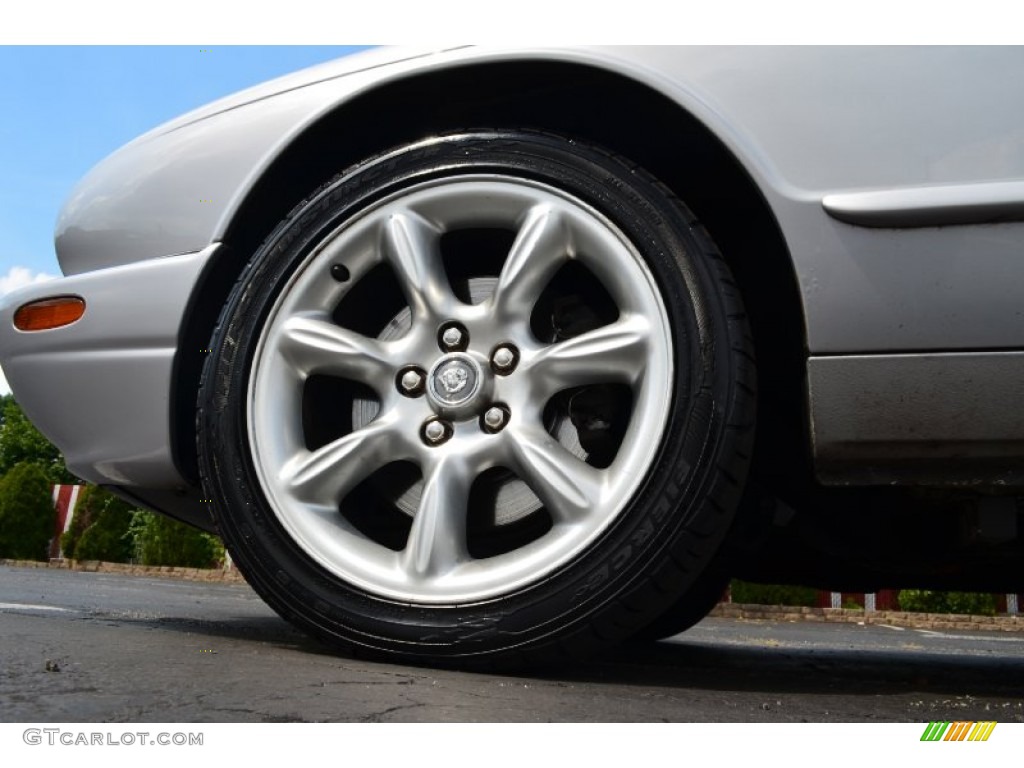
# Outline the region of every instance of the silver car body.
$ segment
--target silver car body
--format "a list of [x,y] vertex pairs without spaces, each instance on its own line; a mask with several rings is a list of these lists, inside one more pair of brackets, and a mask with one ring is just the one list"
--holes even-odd
[[[636,48],[455,49],[440,51],[378,50],[326,64],[256,87],[192,112],[139,138],[99,164],[76,188],[60,214],[55,239],[65,279],[10,293],[0,307],[0,348],[6,376],[29,416],[65,453],[70,470],[89,481],[138,490],[148,502],[167,511],[188,506],[175,500],[199,493],[174,461],[171,405],[177,383],[174,378],[180,340],[203,275],[213,266],[254,185],[290,145],[329,115],[342,116],[356,98],[412,77],[503,62],[567,63],[615,73],[667,98],[706,127],[742,166],[771,210],[793,262],[806,328],[808,415],[818,477],[834,483],[918,481],[913,462],[969,456],[978,461],[944,481],[1020,484],[1023,474],[1006,471],[1001,459],[1024,457],[1024,411],[1018,407],[1024,374],[1024,97],[1024,48]],[[89,309],[75,325],[37,334],[13,330],[12,313],[29,300],[63,293],[83,296]]]

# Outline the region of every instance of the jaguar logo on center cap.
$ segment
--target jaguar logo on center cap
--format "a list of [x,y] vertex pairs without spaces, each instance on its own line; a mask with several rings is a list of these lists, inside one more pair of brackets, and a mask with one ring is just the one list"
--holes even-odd
[[447,406],[460,405],[474,396],[479,386],[480,373],[477,365],[469,358],[462,355],[445,357],[434,369],[430,377],[429,384],[430,394],[440,403]]
[[467,367],[460,362],[455,362],[438,372],[438,379],[443,386],[446,394],[451,395],[456,394],[464,389],[469,378],[469,372]]

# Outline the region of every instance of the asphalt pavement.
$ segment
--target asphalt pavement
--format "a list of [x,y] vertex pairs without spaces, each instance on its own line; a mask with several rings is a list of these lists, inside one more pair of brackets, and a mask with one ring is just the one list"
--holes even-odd
[[784,722],[982,720],[1024,723],[1024,633],[939,631],[888,626],[711,618],[672,640],[625,647],[606,659],[511,675],[491,675],[368,662],[338,656],[281,620],[246,586],[60,570],[0,567],[0,722],[32,722],[533,721],[716,721]]

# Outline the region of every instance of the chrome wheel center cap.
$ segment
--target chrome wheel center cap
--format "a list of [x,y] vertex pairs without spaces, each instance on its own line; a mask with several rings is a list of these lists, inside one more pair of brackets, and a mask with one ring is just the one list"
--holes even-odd
[[428,375],[428,391],[430,398],[436,407],[443,411],[460,410],[472,405],[482,387],[484,375],[480,364],[469,355],[457,353],[444,356],[435,365]]

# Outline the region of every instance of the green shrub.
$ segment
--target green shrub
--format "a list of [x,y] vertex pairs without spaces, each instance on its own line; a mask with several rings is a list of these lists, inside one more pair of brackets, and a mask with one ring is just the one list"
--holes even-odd
[[16,559],[48,560],[48,548],[54,532],[55,518],[50,482],[45,471],[37,463],[27,462],[14,466],[0,481],[0,557]]
[[996,599],[994,595],[985,593],[946,592],[922,590],[901,590],[898,595],[899,607],[905,611],[916,612],[985,615],[994,615],[996,611]]
[[733,602],[745,604],[807,606],[816,606],[818,591],[808,587],[782,585],[771,585],[751,583],[738,580],[733,580],[731,584],[731,594]]
[[217,537],[164,516],[146,511],[136,511],[131,524],[131,530],[134,537],[137,561],[145,565],[160,565],[203,568],[218,567],[224,561],[224,548]]
[[[111,562],[129,562],[134,554],[134,544],[130,531],[130,527],[134,513],[132,505],[109,492],[99,488],[92,488],[88,500],[90,506],[89,523],[73,546],[73,558],[81,560],[101,560]],[[67,550],[65,556],[70,557]]]
[[93,497],[101,492],[100,488],[90,485],[85,485],[80,490],[70,526],[61,536],[61,551],[66,559],[76,559],[77,544],[87,528],[91,525],[101,505]]

